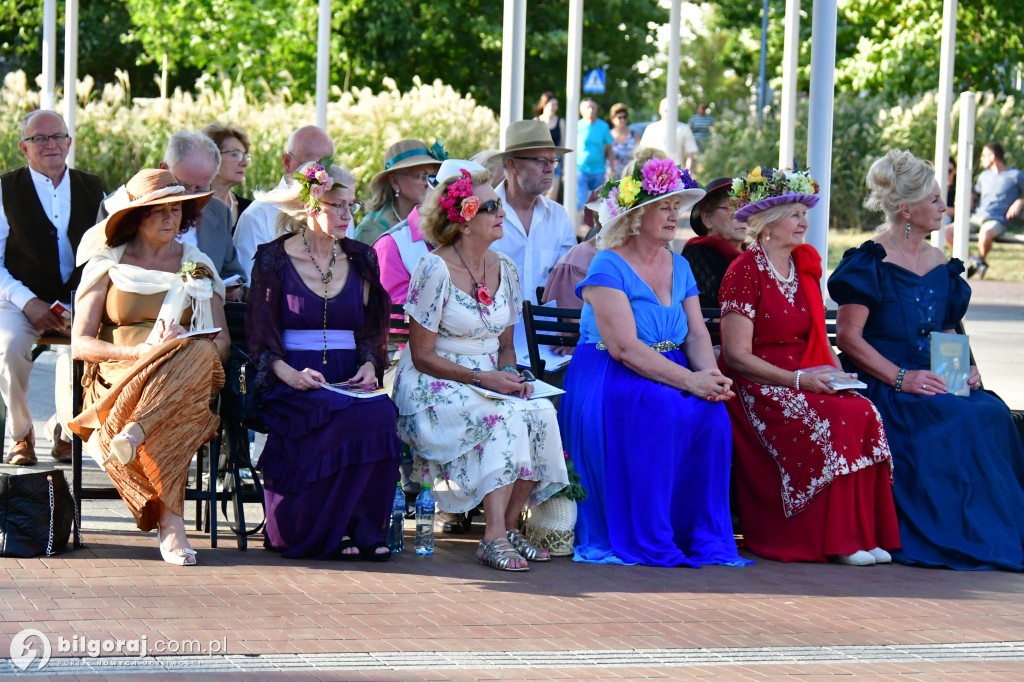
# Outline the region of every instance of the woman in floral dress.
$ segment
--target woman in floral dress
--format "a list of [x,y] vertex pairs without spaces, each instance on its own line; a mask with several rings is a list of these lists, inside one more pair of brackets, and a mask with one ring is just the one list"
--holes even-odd
[[879,413],[871,402],[852,391],[837,390],[833,384],[846,378],[827,339],[820,285],[821,259],[813,247],[802,243],[808,226],[806,211],[818,202],[817,187],[806,173],[758,168],[746,178],[734,179],[731,191],[738,220],[748,222],[753,244],[729,266],[720,290],[722,349],[719,366],[734,380],[739,398],[728,403],[734,431],[736,485],[742,530],[747,547],[763,557],[783,561],[825,561],[830,558],[855,566],[891,562],[888,550],[900,546],[891,486],[892,458]]
[[[476,555],[480,561],[500,570],[525,571],[529,561],[548,561],[547,553],[533,548],[514,527],[524,504],[537,505],[568,484],[555,410],[547,399],[529,399],[533,387],[516,372],[512,332],[521,310],[519,278],[512,260],[487,248],[503,234],[504,209],[489,182],[492,175],[487,171],[472,173],[463,169],[441,181],[423,202],[421,227],[426,239],[439,247],[422,258],[413,273],[406,308],[410,321],[409,351],[400,360],[394,394],[399,409],[398,434],[410,447],[431,484],[441,512],[464,513],[483,503],[487,525]],[[475,386],[512,396],[507,399],[486,398]]]

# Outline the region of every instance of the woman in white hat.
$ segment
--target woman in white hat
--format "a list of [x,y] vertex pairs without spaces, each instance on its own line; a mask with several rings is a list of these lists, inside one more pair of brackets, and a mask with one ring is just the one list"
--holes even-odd
[[705,194],[670,160],[651,159],[616,183],[606,183],[593,207],[603,227],[598,240],[598,253],[576,291],[584,301],[580,341],[566,375],[558,421],[567,450],[589,496],[579,503],[574,560],[582,562],[696,567],[706,564],[747,565],[737,552],[729,514],[729,469],[731,441],[727,412],[721,402],[732,397],[731,382],[716,367],[710,339],[701,315],[695,282],[685,259],[665,248],[674,237],[680,214]]
[[722,349],[719,365],[735,382],[739,399],[729,404],[735,443],[737,497],[744,540],[749,550],[772,560],[823,562],[830,559],[857,566],[891,562],[888,552],[900,544],[891,486],[892,458],[879,414],[872,403],[841,384],[853,378],[843,372],[828,341],[820,282],[822,261],[814,247],[802,243],[808,227],[806,212],[818,202],[817,185],[806,172],[758,167],[746,177],[734,178],[730,192],[738,221],[747,222],[752,245],[729,266],[720,289]]
[[[107,471],[142,531],[156,529],[163,561],[178,565],[195,565],[196,557],[187,539],[182,514],[189,465],[197,449],[214,435],[220,421],[208,406],[225,381],[221,362],[228,357],[230,343],[223,312],[224,287],[212,262],[197,248],[174,239],[194,224],[211,193],[188,193],[167,170],[145,169],[136,174],[125,186],[130,201],[85,235],[79,249],[79,261],[87,260],[76,298],[76,310],[72,331],[73,357],[85,361],[84,410],[69,427],[85,440],[94,434]],[[209,333],[182,340],[186,332],[210,329]]]
[[370,196],[365,203],[367,214],[356,228],[352,238],[372,246],[379,237],[399,223],[408,219],[414,208],[421,203],[429,187],[428,179],[435,174],[446,155],[440,142],[429,148],[419,139],[404,139],[390,146],[384,155],[384,169],[373,177],[369,184]]

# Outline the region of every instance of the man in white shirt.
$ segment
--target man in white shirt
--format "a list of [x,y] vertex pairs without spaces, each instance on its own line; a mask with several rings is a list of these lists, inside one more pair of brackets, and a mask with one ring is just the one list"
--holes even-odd
[[563,207],[545,196],[554,181],[559,155],[570,153],[570,149],[555,146],[546,124],[542,121],[531,120],[511,123],[506,132],[506,146],[502,153],[505,172],[505,181],[495,189],[505,206],[504,235],[492,245],[493,250],[506,254],[516,265],[520,279],[523,299],[537,304],[537,287],[544,286],[551,270],[559,259],[577,243],[571,222]]
[[[278,237],[275,226],[278,210],[275,206],[258,200],[251,203],[239,217],[233,238],[241,265],[245,272],[246,280],[251,282],[251,272],[257,247]],[[332,157],[334,153],[334,143],[323,129],[311,125],[298,128],[292,132],[286,143],[285,150],[281,157],[284,173],[280,182],[274,189],[284,189],[292,183],[291,175],[304,164],[326,157]]]
[[676,121],[676,150],[670,150],[666,149],[666,141],[668,106],[667,98],[661,100],[659,108],[660,120],[650,124],[645,130],[638,147],[650,147],[662,150],[674,161],[692,172],[695,159],[699,152],[698,144],[691,129],[687,124]]
[[[75,267],[75,251],[84,233],[93,225],[103,194],[99,178],[94,175],[70,169],[65,165],[71,139],[63,119],[54,112],[38,110],[27,114],[21,121],[19,147],[27,159],[28,165],[0,175],[0,393],[8,409],[7,426],[14,443],[5,456],[5,463],[24,466],[36,464],[35,441],[28,401],[29,379],[32,367],[31,348],[41,333],[52,330],[68,332],[66,322],[49,307],[57,300],[69,305],[72,291],[77,285],[81,271]],[[70,461],[70,443],[61,439],[59,431],[54,434],[55,447],[52,455],[60,461]]]

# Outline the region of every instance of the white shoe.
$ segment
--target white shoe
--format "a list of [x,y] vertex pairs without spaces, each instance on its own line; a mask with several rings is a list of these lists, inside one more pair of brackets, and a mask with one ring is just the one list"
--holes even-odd
[[838,555],[837,559],[839,563],[855,566],[868,566],[876,564],[876,559],[874,555],[864,550],[860,550],[850,555]]
[[157,527],[157,534],[158,544],[163,561],[173,565],[184,566],[194,566],[197,564],[196,551],[191,548],[180,548],[176,550],[166,550],[162,544],[161,528]]
[[885,564],[892,563],[892,557],[887,551],[879,547],[877,547],[867,551],[874,559],[876,564]]

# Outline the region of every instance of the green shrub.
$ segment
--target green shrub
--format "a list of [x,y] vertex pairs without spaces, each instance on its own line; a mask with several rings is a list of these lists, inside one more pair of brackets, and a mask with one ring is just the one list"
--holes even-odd
[[[80,85],[76,133],[76,167],[99,174],[108,192],[123,183],[142,167],[153,167],[161,160],[168,137],[181,128],[200,128],[215,120],[244,127],[251,140],[253,160],[248,170],[245,191],[276,186],[282,172],[280,157],[290,131],[315,120],[315,106],[310,93],[294,99],[289,91],[253,93],[226,81],[214,84],[200,82],[195,93],[176,91],[168,100],[132,98],[126,77],[97,94],[92,89],[92,80],[86,77]],[[375,93],[367,88],[344,93],[334,86],[328,108],[328,131],[336,143],[336,157],[364,183],[383,167],[383,154],[389,145],[405,137],[421,138],[429,145],[439,138],[454,157],[465,157],[498,145],[498,122],[493,112],[438,81],[428,85],[417,81],[412,89],[401,94],[393,81],[385,80],[383,91]],[[31,89],[23,72],[8,73],[0,90],[0,122],[9,133],[0,140],[0,172],[25,164],[17,144],[18,121],[25,113],[39,106],[39,93]]]

